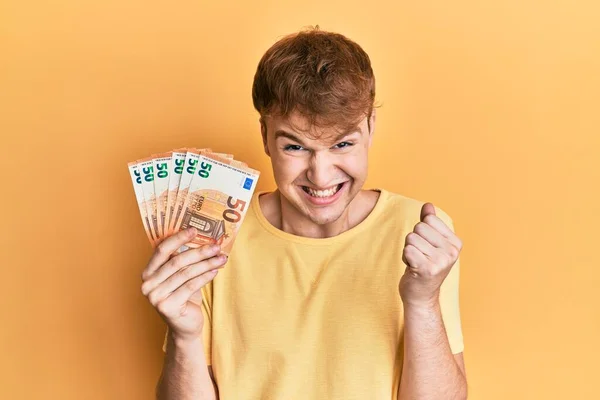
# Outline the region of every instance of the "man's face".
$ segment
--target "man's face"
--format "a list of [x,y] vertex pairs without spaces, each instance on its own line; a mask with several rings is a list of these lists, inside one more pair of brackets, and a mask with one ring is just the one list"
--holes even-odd
[[298,212],[316,224],[321,225],[333,222],[340,218],[350,203],[360,191],[367,177],[368,153],[374,131],[375,115],[374,111],[370,121],[370,132],[367,118],[363,119],[354,130],[341,133],[334,129],[320,129],[314,128],[306,134],[306,130],[309,125],[306,118],[295,112],[288,117],[268,117],[262,120],[261,127],[265,152],[270,156],[276,183],[281,194]]

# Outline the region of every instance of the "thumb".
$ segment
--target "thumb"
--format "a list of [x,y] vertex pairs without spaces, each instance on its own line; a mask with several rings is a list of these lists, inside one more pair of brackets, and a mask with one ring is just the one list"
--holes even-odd
[[425,203],[422,207],[420,215],[420,221],[423,222],[425,217],[430,214],[435,215],[436,215],[435,208],[433,204],[428,202],[429,203]]

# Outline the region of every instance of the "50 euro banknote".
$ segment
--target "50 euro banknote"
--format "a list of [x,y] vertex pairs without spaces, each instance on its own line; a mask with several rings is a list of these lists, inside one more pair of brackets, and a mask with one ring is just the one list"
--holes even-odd
[[197,229],[197,234],[185,247],[192,248],[207,244],[220,244],[222,253],[229,254],[249,207],[260,173],[248,167],[244,163],[212,154],[200,154],[195,172],[191,180],[186,197],[182,206],[182,210],[175,224],[176,231],[193,227]]
[[153,246],[156,244],[158,238],[155,235],[153,231],[151,222],[152,218],[149,213],[150,207],[149,202],[146,201],[144,194],[142,173],[138,161],[128,162],[128,167],[133,185],[136,198],[143,224],[148,239]]

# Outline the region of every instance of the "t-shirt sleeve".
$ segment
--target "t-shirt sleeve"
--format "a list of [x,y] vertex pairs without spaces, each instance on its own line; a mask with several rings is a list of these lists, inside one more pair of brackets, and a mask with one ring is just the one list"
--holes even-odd
[[[203,342],[207,365],[212,365],[212,302],[213,282],[211,281],[206,285],[189,300],[200,306],[204,317],[204,324],[202,332]],[[163,352],[166,352],[169,331],[167,327],[163,344]]]
[[[452,353],[457,354],[463,352],[464,348],[464,343],[461,323],[459,301],[459,286],[460,264],[460,255],[440,288],[440,304],[442,316]],[[441,218],[452,231],[455,231],[452,219],[444,212],[436,208],[436,214]]]

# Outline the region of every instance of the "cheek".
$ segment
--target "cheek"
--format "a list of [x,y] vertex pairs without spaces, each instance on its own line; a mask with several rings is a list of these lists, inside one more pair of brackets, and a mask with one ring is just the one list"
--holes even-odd
[[291,183],[304,173],[305,173],[306,169],[305,163],[302,159],[298,158],[290,157],[283,157],[280,156],[276,157],[272,157],[272,163],[275,180],[279,184]]
[[344,159],[343,164],[339,166],[346,174],[358,180],[362,179],[366,177],[367,171],[367,161],[366,153],[360,152],[361,153],[348,154],[348,156]]

